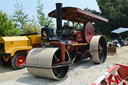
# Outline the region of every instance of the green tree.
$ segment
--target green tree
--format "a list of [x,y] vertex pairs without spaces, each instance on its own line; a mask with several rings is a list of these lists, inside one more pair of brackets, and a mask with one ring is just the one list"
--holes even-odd
[[35,33],[40,34],[41,32],[41,28],[38,24],[33,15],[32,17],[28,23],[24,24],[23,33],[24,34]]
[[30,22],[31,23],[24,24],[24,28],[23,29],[25,34],[33,33],[37,33],[40,34],[41,32],[41,30],[39,26],[37,26]]
[[127,23],[128,17],[128,10],[127,12],[128,6],[128,0],[97,0],[99,7],[101,11],[102,15],[108,19],[109,19],[109,21],[108,26],[107,26],[109,30],[108,29],[109,35],[111,31],[120,27],[128,27],[128,21]]
[[20,32],[19,29],[15,28],[15,24],[13,24],[12,20],[9,19],[6,13],[3,13],[1,10],[0,12],[0,36],[6,36],[19,35]]
[[85,8],[84,10],[95,14],[101,16],[101,12],[98,12],[95,10],[94,9],[92,10],[88,8]]
[[43,4],[41,4],[40,0],[37,0],[37,15],[38,21],[40,25],[40,26],[44,27],[43,26],[47,25],[51,27],[54,27],[54,25],[52,21],[52,19],[48,18],[49,17],[45,18],[45,14],[43,12]]
[[23,28],[24,24],[25,24],[29,21],[28,17],[28,13],[27,15],[23,10],[23,8],[22,4],[19,4],[17,0],[15,5],[14,3],[15,10],[13,16],[13,20],[16,24],[16,28],[17,27],[22,30],[24,27]]

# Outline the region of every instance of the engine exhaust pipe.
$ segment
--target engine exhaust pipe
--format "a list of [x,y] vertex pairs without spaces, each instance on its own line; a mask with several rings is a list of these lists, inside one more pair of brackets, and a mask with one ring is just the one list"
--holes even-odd
[[59,34],[61,33],[62,27],[62,3],[56,3],[56,20],[57,26],[56,33]]

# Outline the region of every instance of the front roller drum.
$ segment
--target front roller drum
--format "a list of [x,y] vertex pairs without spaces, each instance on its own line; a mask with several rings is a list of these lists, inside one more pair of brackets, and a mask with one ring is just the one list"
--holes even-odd
[[[56,64],[57,65],[59,63],[61,63],[61,52],[59,48],[35,48],[31,50],[28,55],[26,60],[26,64],[28,72],[29,72],[33,75],[41,77],[48,78],[52,79],[59,80],[64,77],[67,73],[69,67],[68,65],[64,66],[56,67],[52,67]],[[64,52],[66,52],[65,55],[65,61],[68,61],[69,60],[67,51]]]
[[103,63],[105,62],[107,55],[107,45],[106,41],[104,37],[100,35],[96,36],[93,36],[90,43],[90,51],[92,56],[92,60],[93,62],[98,64]]

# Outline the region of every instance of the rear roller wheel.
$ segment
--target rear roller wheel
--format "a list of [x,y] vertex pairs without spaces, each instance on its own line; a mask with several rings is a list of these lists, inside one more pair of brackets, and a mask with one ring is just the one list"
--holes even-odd
[[98,64],[103,63],[105,62],[107,55],[107,44],[105,38],[102,36],[93,36],[90,43],[90,49],[92,57],[92,60],[93,62]]
[[14,69],[19,69],[24,68],[24,66],[26,59],[26,55],[28,55],[24,52],[17,52],[13,57],[11,61],[11,64]]

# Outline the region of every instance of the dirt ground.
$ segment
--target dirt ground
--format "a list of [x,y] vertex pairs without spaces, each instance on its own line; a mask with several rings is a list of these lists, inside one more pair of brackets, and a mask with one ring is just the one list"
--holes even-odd
[[102,75],[115,63],[124,64],[124,65],[128,65],[128,46],[124,46],[124,47],[117,48],[117,53],[115,54],[109,53],[107,59],[107,61],[103,64],[98,65],[92,64],[94,63],[90,60],[84,60],[75,64],[71,66],[70,67],[69,71],[65,78],[59,81],[58,81],[47,79],[36,77],[33,76],[27,72],[26,68],[24,69],[18,70],[14,70],[10,67],[12,66],[6,67],[2,67],[0,64],[0,85],[92,85],[90,84]]

